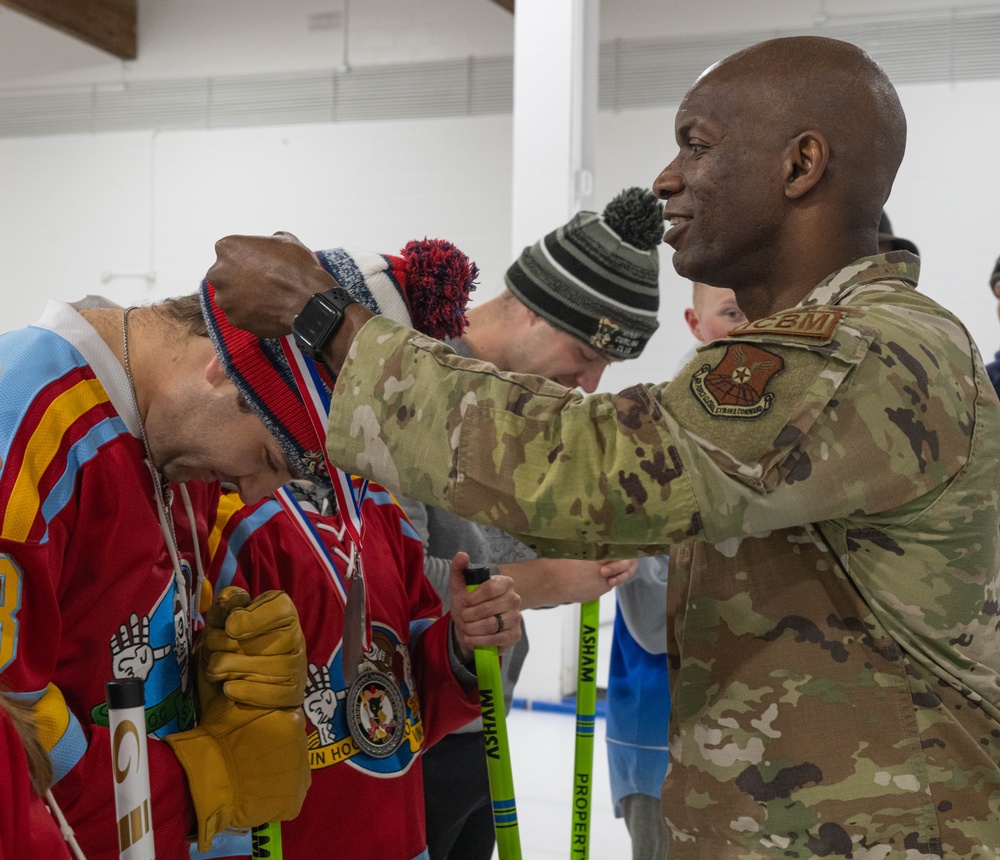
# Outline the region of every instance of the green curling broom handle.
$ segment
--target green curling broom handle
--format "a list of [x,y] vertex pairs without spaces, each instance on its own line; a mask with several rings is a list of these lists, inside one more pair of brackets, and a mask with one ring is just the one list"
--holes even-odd
[[[507,731],[503,688],[501,680],[498,650],[495,646],[473,648],[479,689],[488,774],[491,794],[499,860],[521,860],[521,849]],[[472,591],[489,578],[489,567],[469,567],[464,572],[467,591]]]
[[571,809],[571,844],[570,857],[574,860],[589,860],[591,814],[593,785],[593,757],[597,686],[596,681],[599,611],[599,599],[581,603],[580,616],[578,663],[578,675],[573,795]]
[[251,859],[260,860],[283,860],[283,853],[281,827],[280,821],[263,824],[253,828],[251,833],[252,845]]

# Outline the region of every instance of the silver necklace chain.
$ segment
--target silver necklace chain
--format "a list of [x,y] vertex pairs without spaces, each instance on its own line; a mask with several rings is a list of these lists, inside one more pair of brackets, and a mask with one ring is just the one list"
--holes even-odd
[[[124,361],[124,368],[129,387],[132,402],[134,406],[140,434],[146,457],[151,467],[153,467],[153,460],[146,432],[139,409],[135,384],[131,369],[130,360],[128,326],[128,318],[131,312],[136,309],[134,305],[125,309],[122,318],[122,334]],[[160,489],[164,488],[165,480],[158,474]]]
[[[192,584],[185,570],[179,565],[180,555],[172,509],[173,493],[167,480],[155,466],[144,425],[139,409],[136,389],[130,362],[128,318],[135,306],[124,309],[122,322],[123,362],[147,463],[154,486],[154,492],[165,518],[169,532],[163,536],[172,543],[172,554],[178,561],[174,570],[175,585],[179,600],[179,613],[183,620],[181,624],[175,623],[175,649],[178,660],[187,660],[193,644],[193,632],[190,621],[190,608],[192,600]],[[184,678],[185,672],[181,666],[182,685],[186,688],[189,681]],[[178,611],[175,605],[175,620]]]

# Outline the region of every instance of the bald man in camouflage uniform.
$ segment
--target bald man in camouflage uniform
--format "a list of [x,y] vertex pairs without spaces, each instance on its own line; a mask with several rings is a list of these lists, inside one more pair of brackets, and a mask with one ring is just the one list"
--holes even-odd
[[[701,77],[682,102],[675,129],[680,152],[653,184],[664,203],[676,270],[686,278],[733,288],[750,322],[701,350],[674,382],[585,397],[535,377],[509,377],[453,356],[445,347],[352,305],[323,357],[339,374],[327,442],[334,461],[424,500],[517,534],[541,553],[628,555],[669,551],[668,644],[672,680],[671,761],[662,796],[673,858],[850,857],[859,860],[1000,857],[1000,580],[997,575],[1000,409],[971,338],[958,319],[915,289],[920,262],[905,251],[876,255],[876,229],[905,146],[905,121],[896,93],[877,65],[856,47],[829,39],[800,37],[763,42],[718,64]],[[284,332],[308,295],[330,285],[294,237],[223,239],[211,276],[235,322],[269,335]]]

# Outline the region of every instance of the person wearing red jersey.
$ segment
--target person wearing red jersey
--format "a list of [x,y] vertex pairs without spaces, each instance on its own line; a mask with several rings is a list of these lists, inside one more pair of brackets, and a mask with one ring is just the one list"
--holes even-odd
[[[504,590],[492,599],[471,605],[461,577],[462,565],[452,563],[452,615],[443,615],[439,597],[423,573],[423,547],[418,535],[388,492],[374,484],[368,486],[361,509],[365,532],[363,557],[366,588],[370,600],[371,646],[354,681],[347,680],[344,610],[332,578],[319,566],[303,536],[291,527],[289,516],[276,501],[245,507],[232,495],[228,512],[220,507],[221,545],[225,547],[208,573],[217,594],[236,584],[253,594],[270,589],[286,589],[297,607],[307,645],[309,678],[305,698],[312,782],[299,816],[281,825],[282,846],[287,857],[320,857],[335,843],[338,856],[409,860],[426,856],[422,754],[442,737],[480,715],[472,655],[473,644],[492,644],[508,649],[520,636],[518,599],[503,576]],[[331,509],[328,494],[300,486],[294,492],[341,571],[347,567],[351,547],[339,510]],[[234,856],[249,857],[251,837],[227,841]],[[503,632],[496,633],[496,614],[504,617]],[[342,815],[348,809],[365,810],[364,815]]]
[[[378,856],[391,860],[427,858],[421,753],[447,734],[480,716],[472,649],[478,645],[508,649],[520,639],[520,600],[508,576],[495,576],[468,594],[461,575],[468,556],[457,555],[451,569],[451,614],[443,615],[440,598],[423,571],[423,543],[401,508],[383,487],[339,480],[325,469],[320,437],[308,419],[305,402],[294,386],[288,355],[277,342],[258,339],[232,327],[215,305],[211,286],[203,284],[202,299],[206,321],[221,364],[251,410],[260,416],[281,443],[294,468],[316,483],[295,482],[293,491],[257,506],[245,506],[233,495],[221,507],[212,540],[219,546],[207,575],[219,597],[233,584],[255,593],[285,589],[297,607],[307,647],[308,675],[305,698],[312,783],[299,817],[280,826],[283,849],[291,857],[323,856],[335,842],[338,856]],[[417,295],[416,278],[400,279],[398,259],[377,276],[379,256],[339,249],[316,252],[319,260],[352,295],[366,295],[382,311],[436,335],[459,333],[464,322],[434,285],[433,295]],[[366,625],[352,625],[347,599],[355,594],[353,549],[362,535]],[[438,270],[455,265],[453,249],[427,242],[404,252]],[[226,840],[227,856],[247,857],[253,848],[250,836]],[[315,556],[310,534],[326,547],[330,568]],[[358,498],[358,535],[352,532],[349,514]],[[366,809],[364,816],[342,816],[344,808]],[[331,382],[320,365],[316,378],[328,389]],[[332,492],[335,482],[342,488],[339,501]],[[362,288],[359,270],[369,271]],[[259,845],[266,835],[253,834]]]
[[153,826],[158,858],[188,858],[191,837],[206,851],[221,834],[297,815],[310,780],[302,704],[306,679],[305,651],[295,610],[286,594],[263,593],[238,608],[194,652],[194,635],[205,624],[205,571],[218,548],[213,539],[222,482],[236,487],[245,502],[257,502],[295,474],[280,443],[240,396],[216,357],[197,294],[146,307],[125,309],[93,296],[75,304],[51,303],[38,325],[0,336],[0,380],[5,394],[0,409],[0,682],[34,708],[38,734],[54,765],[54,793],[89,860],[119,857],[104,682],[113,678],[142,678],[145,688]]
[[[118,857],[118,824],[115,812],[105,682],[118,677],[144,680],[154,833],[159,858],[187,858],[191,834],[206,848],[218,831],[296,814],[309,779],[299,711],[304,678],[280,708],[234,709],[220,700],[200,727],[195,727],[193,633],[201,626],[200,593],[221,475],[236,482],[250,500],[278,486],[289,474],[280,448],[256,417],[240,410],[235,389],[219,369],[209,338],[191,330],[184,313],[199,304],[175,299],[148,308],[124,309],[94,298],[72,305],[52,302],[37,325],[0,336],[0,459],[0,683],[33,708],[38,734],[53,763],[54,793],[89,860]],[[269,598],[240,612],[249,620],[278,612],[289,619],[288,645],[293,651],[302,638],[289,600]],[[262,753],[258,759],[235,758],[230,752],[250,742]],[[270,470],[267,457],[277,458],[277,475]],[[280,768],[269,753],[283,750]]]
[[16,699],[0,692],[0,796],[5,800],[0,806],[0,860],[16,860],[27,857],[43,857],[49,860],[68,860],[70,853],[55,819],[42,799],[51,782],[52,768],[47,755],[37,738],[30,709]]

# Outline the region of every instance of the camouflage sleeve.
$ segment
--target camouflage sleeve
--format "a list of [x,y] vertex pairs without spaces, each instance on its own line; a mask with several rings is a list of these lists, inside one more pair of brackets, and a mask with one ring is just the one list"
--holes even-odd
[[[381,318],[367,323],[338,381],[327,441],[334,461],[415,497],[517,535],[540,554],[588,556],[659,554],[682,539],[721,541],[865,510],[873,513],[895,507],[939,487],[960,468],[968,449],[969,414],[958,414],[969,400],[949,390],[906,391],[903,382],[928,358],[916,343],[878,340],[875,329],[858,321],[862,315],[839,309],[806,335],[780,326],[752,330],[705,348],[670,384],[637,386],[616,394],[586,397],[535,377],[501,374],[488,364],[458,358],[441,344]],[[956,349],[952,375],[934,372],[934,380],[969,379],[969,359]],[[943,347],[938,362],[950,358]]]
[[365,324],[337,381],[326,440],[334,464],[373,477],[393,490],[513,534],[541,555],[583,557],[614,555],[656,554],[698,530],[691,479],[682,469],[660,406],[640,387],[618,395],[582,398],[578,393],[537,377],[500,373],[490,364],[457,357],[447,346],[380,317]]

